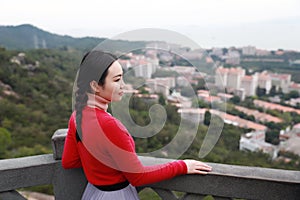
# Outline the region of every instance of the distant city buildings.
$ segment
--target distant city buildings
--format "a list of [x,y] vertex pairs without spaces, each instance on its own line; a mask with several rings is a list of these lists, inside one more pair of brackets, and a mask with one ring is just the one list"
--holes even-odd
[[253,74],[252,76],[248,75],[243,76],[241,80],[241,84],[240,88],[243,88],[246,96],[255,96],[256,94],[257,85],[258,81],[258,77],[257,73]]
[[173,91],[171,95],[167,96],[167,102],[170,104],[175,106],[179,108],[186,108],[195,109],[193,108],[192,107],[192,103],[191,99],[183,96],[179,93],[175,91]]
[[281,123],[283,120],[277,117],[275,117],[271,115],[261,112],[257,111],[259,110],[254,110],[250,109],[240,106],[234,106],[234,108],[241,112],[242,112],[249,116],[253,116],[254,117],[256,121],[263,122],[268,122]]
[[289,91],[289,87],[291,84],[291,75],[289,74],[282,74],[272,73],[270,74],[272,85],[273,86],[275,86],[278,91],[280,87],[281,88],[283,93],[288,93]]
[[233,93],[238,96],[243,100],[245,96],[255,96],[258,87],[264,90],[267,95],[270,91],[273,85],[277,91],[281,89],[283,93],[287,93],[293,90],[300,91],[300,85],[295,83],[291,82],[291,74],[286,74],[270,73],[266,71],[259,73],[258,72],[251,75],[245,75],[245,70],[240,67],[232,68],[225,68],[221,66],[216,69],[215,74],[215,85],[219,88],[226,88],[229,93]]
[[241,86],[241,81],[243,76],[244,78],[245,74],[245,70],[240,67],[234,68],[228,68],[218,67],[216,70],[215,81],[215,85],[218,87],[224,87],[232,91],[240,88]]
[[300,95],[300,84],[292,82],[289,86],[289,92],[293,91],[297,91]]
[[228,64],[235,65],[239,65],[240,63],[240,53],[237,51],[228,51],[228,52],[226,56],[224,56],[225,60],[225,63]]
[[205,113],[207,110],[208,109],[194,108],[182,108],[178,110],[178,112],[184,120],[188,120],[194,123],[203,123],[205,117]]
[[133,55],[132,53],[127,55],[130,59],[119,59],[119,63],[121,64],[123,68],[127,70],[132,69],[134,70],[134,73],[136,77],[151,78],[152,74],[154,74],[159,66],[159,61],[155,54],[148,53],[152,56],[146,57],[143,55]]
[[294,112],[298,114],[300,114],[300,110],[298,109],[296,109],[291,107],[285,106],[281,106],[283,105],[268,102],[260,100],[254,100],[253,102],[256,107],[260,107],[266,110],[268,109],[269,110],[277,110],[284,113],[285,112]]
[[247,47],[242,47],[242,54],[245,55],[256,55],[256,47],[252,46],[245,46]]
[[264,71],[260,73],[256,73],[258,74],[258,87],[264,89],[265,89],[267,95],[270,91],[272,86],[272,82],[271,75],[266,71]]
[[[279,118],[254,109],[234,105],[235,110],[251,117],[249,120],[214,109],[214,104],[218,105],[230,100],[235,96],[239,96],[242,101],[248,96],[255,96],[259,90],[269,94],[274,88],[278,91],[285,93],[296,91],[300,92],[300,84],[292,82],[290,74],[285,74],[273,73],[266,71],[251,73],[239,66],[241,59],[246,62],[260,61],[277,62],[283,62],[282,58],[265,58],[264,56],[270,55],[270,51],[257,49],[252,46],[244,47],[238,50],[235,48],[223,49],[225,48],[213,48],[209,54],[217,56],[225,63],[238,66],[236,67],[227,68],[220,66],[216,68],[215,73],[212,78],[208,75],[197,71],[197,67],[171,65],[174,58],[171,52],[176,48],[176,53],[180,52],[185,58],[192,59],[202,59],[205,55],[203,51],[193,51],[175,46],[160,43],[170,51],[161,51],[155,42],[145,53],[145,55],[136,55],[130,54],[127,59],[118,59],[125,70],[133,70],[135,77],[141,77],[145,79],[146,94],[139,94],[138,91],[127,85],[126,93],[131,93],[147,102],[158,103],[160,100],[160,93],[164,98],[166,103],[176,106],[182,119],[194,122],[203,122],[207,111],[222,118],[225,123],[246,129],[252,129],[248,133],[241,135],[239,143],[240,150],[249,151],[260,151],[269,154],[273,160],[278,156],[278,151],[289,151],[300,154],[296,145],[300,145],[300,125],[294,127],[293,131],[298,133],[291,134],[288,130],[280,133],[281,144],[276,146],[269,143],[265,142],[265,135],[268,127],[259,123],[280,123],[284,121]],[[209,78],[214,81],[205,83],[208,88],[220,88],[223,92],[219,90],[210,90],[201,89],[196,92],[196,97],[205,103],[203,105],[211,108],[204,108],[192,107],[192,99],[182,95],[181,90],[186,87],[197,85],[199,79]],[[300,114],[300,110],[291,107],[279,105],[283,100],[278,96],[271,96],[268,101],[254,100],[254,107],[266,110],[277,110],[281,112],[295,112]],[[300,98],[286,100],[285,103],[295,107],[300,105]],[[166,72],[170,77],[156,77],[152,75],[158,70]],[[211,63],[213,59],[205,58],[206,63]],[[276,51],[275,55],[281,55],[283,51]],[[250,56],[246,58],[241,58],[241,54]],[[161,62],[166,65],[160,66]]]
[[152,74],[154,74],[157,68],[157,66],[150,62],[145,59],[142,59],[137,61],[137,65],[133,67],[134,71],[136,77],[151,78]]
[[171,88],[174,88],[175,86],[175,78],[173,77],[164,77],[166,78],[161,78],[147,79],[146,82],[146,86],[150,88],[150,93],[160,93],[164,96],[167,97],[170,93]]
[[277,158],[279,149],[276,146],[269,143],[265,142],[265,131],[260,131],[253,131],[245,134],[240,137],[239,145],[239,149],[245,151],[257,152],[260,151],[262,152],[270,155],[272,159],[273,159]]
[[281,143],[278,145],[273,145],[269,143],[265,142],[265,138],[266,132],[264,131],[254,131],[244,134],[240,137],[239,145],[239,149],[245,151],[258,152],[260,151],[264,153],[269,154],[272,159],[276,159],[278,158],[278,154],[280,151],[283,152],[291,152],[297,155],[300,155],[300,124],[296,124],[291,131],[289,128],[288,128],[280,133],[280,137]]
[[252,129],[258,131],[266,131],[267,129],[267,127],[263,125],[247,120],[241,118],[237,116],[233,115],[217,110],[209,109],[211,110],[209,110],[211,114],[217,115],[223,119],[225,123],[229,124],[243,128],[248,129]]

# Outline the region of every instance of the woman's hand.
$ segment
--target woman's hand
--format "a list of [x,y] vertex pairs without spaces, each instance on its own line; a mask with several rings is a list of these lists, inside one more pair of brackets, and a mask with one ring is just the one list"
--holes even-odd
[[182,160],[186,163],[187,169],[187,174],[206,174],[212,170],[212,167],[200,161],[192,160]]

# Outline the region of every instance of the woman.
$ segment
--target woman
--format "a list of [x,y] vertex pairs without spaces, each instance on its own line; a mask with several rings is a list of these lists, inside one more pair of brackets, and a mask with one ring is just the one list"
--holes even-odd
[[181,160],[170,162],[165,164],[150,166],[143,166],[136,155],[134,142],[127,130],[118,120],[106,112],[109,103],[115,101],[120,101],[122,97],[124,84],[122,68],[114,55],[102,51],[94,50],[85,55],[81,63],[77,79],[77,88],[76,95],[75,110],[70,117],[63,155],[62,164],[65,169],[82,167],[88,181],[86,188],[82,197],[83,200],[102,199],[115,200],[139,200],[135,186],[139,186],[153,183],[172,178],[179,175],[188,174],[207,174],[212,168],[203,162],[192,160]]

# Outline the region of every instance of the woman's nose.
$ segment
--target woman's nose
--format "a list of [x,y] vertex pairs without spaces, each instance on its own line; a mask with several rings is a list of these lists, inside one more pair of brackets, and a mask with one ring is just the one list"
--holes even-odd
[[124,88],[125,84],[124,80],[122,78],[121,81],[120,87],[121,89]]

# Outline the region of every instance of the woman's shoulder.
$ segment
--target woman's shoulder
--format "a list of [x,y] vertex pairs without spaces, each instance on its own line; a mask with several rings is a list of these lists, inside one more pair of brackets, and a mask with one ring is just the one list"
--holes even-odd
[[96,113],[98,119],[102,119],[101,120],[106,122],[115,120],[115,118],[109,113],[103,110],[97,109],[95,109]]
[[69,125],[75,123],[76,119],[76,111],[73,111],[70,116],[69,119]]
[[116,118],[109,113],[105,112],[105,113],[101,111],[99,114],[97,114],[100,123],[103,128],[114,129],[119,129],[121,131],[128,132],[128,131],[124,125]]

